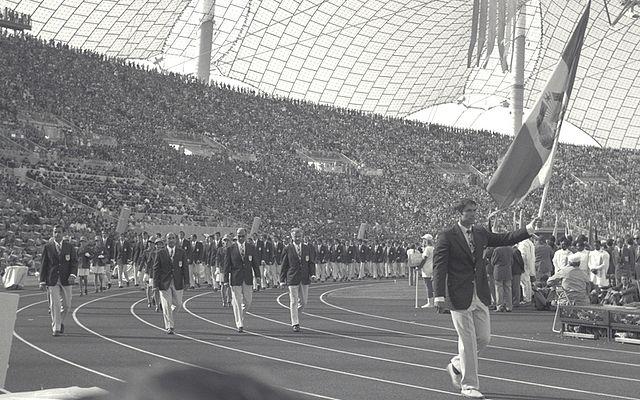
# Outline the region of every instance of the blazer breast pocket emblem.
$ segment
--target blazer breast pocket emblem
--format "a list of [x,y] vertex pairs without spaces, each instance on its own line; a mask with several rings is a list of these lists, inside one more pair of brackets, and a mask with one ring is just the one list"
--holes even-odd
[[183,266],[183,262],[181,261],[179,261],[179,267],[181,268]]
[[305,258],[305,261],[308,262],[309,261],[309,257],[308,254]]
[[65,260],[68,261],[70,261],[70,255],[68,254],[65,255]]
[[252,261],[252,257],[250,254],[248,257],[249,262],[250,261]]

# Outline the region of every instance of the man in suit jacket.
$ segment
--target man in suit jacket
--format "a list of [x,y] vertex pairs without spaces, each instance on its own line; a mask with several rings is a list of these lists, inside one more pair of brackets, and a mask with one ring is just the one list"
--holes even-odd
[[222,305],[223,307],[227,307],[231,306],[231,289],[228,282],[224,282],[223,273],[225,269],[224,263],[227,250],[233,243],[229,236],[225,235],[221,240],[222,245],[216,249],[215,266],[217,285],[220,285],[221,289]]
[[316,260],[318,269],[317,273],[319,277],[321,282],[325,282],[328,278],[329,272],[327,265],[329,254],[329,250],[326,244],[324,244],[322,239],[319,239],[317,246],[317,258]]
[[125,282],[128,287],[130,283],[129,278],[127,272],[127,264],[131,259],[132,253],[131,248],[131,244],[125,239],[123,235],[115,234],[117,239],[115,243],[114,250],[114,257],[116,264],[118,268],[118,284],[119,288],[123,287],[122,283]]
[[381,279],[385,274],[384,267],[385,253],[385,249],[378,239],[376,239],[375,244],[373,258],[374,265],[373,272],[373,279]]
[[101,241],[104,246],[105,263],[104,267],[104,280],[107,285],[107,289],[111,289],[111,281],[112,273],[111,269],[114,263],[114,241],[104,228],[101,232]]
[[513,250],[511,246],[500,246],[502,247],[495,248],[492,254],[491,261],[494,273],[494,279],[497,295],[496,294],[497,300],[496,302],[497,310],[503,312],[511,312],[513,307],[512,293],[513,275],[512,269],[513,263]]
[[553,249],[546,242],[544,238],[540,237],[536,246],[535,247],[535,266],[536,280],[540,281],[543,276],[549,277],[553,275]]
[[315,252],[309,245],[302,243],[302,230],[298,228],[294,228],[291,232],[292,243],[285,249],[282,262],[280,280],[282,283],[287,285],[290,299],[290,310],[291,322],[294,332],[300,332],[299,313],[303,310],[307,303],[309,286],[312,279],[315,279]]
[[144,250],[148,247],[149,235],[146,231],[138,235],[133,251],[134,278],[134,282],[135,286],[139,286],[142,281],[142,286],[144,286],[144,272],[142,267]]
[[274,279],[279,281],[280,272],[280,267],[285,247],[283,241],[278,237],[276,237],[274,244],[275,261],[274,266]]
[[275,257],[274,250],[274,245],[272,241],[270,236],[263,235],[263,243],[262,253],[260,257],[261,261],[261,264],[264,269],[263,278],[263,282],[266,286],[268,288],[272,286],[276,286],[278,279],[275,275],[274,266]]
[[182,304],[183,291],[185,287],[189,287],[189,272],[186,252],[180,248],[176,246],[176,236],[172,231],[166,235],[167,242],[167,246],[157,251],[153,265],[153,284],[154,292],[159,292],[163,312],[166,334],[174,334],[175,329],[173,311],[179,311]]
[[614,250],[613,257],[615,268],[615,277],[617,286],[621,284],[621,277],[625,275],[629,277],[633,277],[634,272],[634,254],[633,249],[630,244],[625,244],[625,240],[622,238],[618,238],[617,245]]
[[75,281],[77,273],[77,259],[76,252],[72,245],[66,241],[63,242],[63,235],[64,231],[62,226],[54,226],[53,233],[53,237],[45,245],[43,250],[41,267],[39,272],[40,276],[40,281],[39,285],[41,290],[47,290],[51,312],[52,326],[53,336],[58,336],[64,333],[64,321],[71,309],[72,287]]
[[228,248],[225,255],[224,282],[231,285],[232,303],[236,325],[239,333],[243,333],[244,321],[244,314],[250,307],[252,302],[253,282],[254,277],[259,280],[260,272],[256,249],[254,245],[246,241],[246,231],[243,227],[237,230],[237,242]]
[[491,299],[483,257],[484,248],[491,247],[510,246],[530,237],[534,230],[534,225],[539,219],[534,219],[527,227],[513,232],[500,234],[487,231],[484,227],[475,225],[477,203],[470,199],[464,199],[455,207],[461,218],[456,224],[440,233],[434,253],[434,278],[435,306],[440,313],[444,310],[446,296],[450,300],[452,321],[459,337],[459,354],[455,356],[447,366],[454,387],[460,389],[463,396],[473,398],[485,398],[479,391],[478,366],[478,353],[488,345],[490,338],[489,306]]
[[187,257],[189,261],[189,271],[191,284],[191,288],[194,289],[194,284],[198,287],[200,287],[201,263],[203,255],[203,243],[197,240],[197,234],[192,234],[188,252]]

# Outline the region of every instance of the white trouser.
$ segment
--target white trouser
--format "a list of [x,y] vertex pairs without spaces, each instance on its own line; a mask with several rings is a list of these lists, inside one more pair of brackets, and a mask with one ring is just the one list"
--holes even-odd
[[72,286],[63,286],[59,280],[55,286],[47,286],[50,307],[51,311],[52,327],[52,331],[61,331],[61,326],[67,316],[71,310],[72,290]]
[[469,308],[465,310],[451,310],[451,315],[454,326],[458,334],[458,354],[450,360],[453,365],[462,375],[461,385],[463,389],[474,389],[479,390],[478,367],[478,353],[488,346],[490,339],[490,319],[488,307],[483,304],[477,296],[474,287],[473,298],[472,302]]
[[165,325],[165,329],[174,328],[174,320],[173,311],[178,312],[180,309],[182,304],[183,290],[179,290],[175,289],[174,283],[175,282],[171,281],[170,286],[167,290],[161,290],[159,291],[163,312],[164,321]]
[[250,308],[252,301],[252,293],[253,295],[252,285],[248,285],[243,282],[241,286],[231,286],[232,301],[231,301],[233,309],[236,326],[237,328],[244,327],[244,313]]
[[299,312],[302,312],[307,303],[308,295],[309,285],[298,284],[300,285],[290,285],[288,286],[290,301],[290,308],[291,322],[292,326],[295,325],[299,325]]
[[523,301],[527,302],[531,302],[532,300],[533,293],[531,281],[531,276],[527,273],[526,272],[521,275],[521,278],[520,283],[523,289]]
[[383,277],[384,275],[385,277],[384,263],[380,262],[375,262],[377,263],[374,263],[373,271],[373,275],[374,279]]
[[360,262],[359,266],[359,270],[358,277],[360,279],[364,279],[366,274],[365,267],[366,263],[364,262]]

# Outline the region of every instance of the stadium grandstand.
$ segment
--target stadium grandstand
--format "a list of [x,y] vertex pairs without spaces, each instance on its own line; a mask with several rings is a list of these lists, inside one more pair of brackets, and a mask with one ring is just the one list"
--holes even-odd
[[[420,247],[426,232],[435,236],[460,216],[452,206],[464,197],[478,201],[479,222],[499,231],[509,230],[536,216],[544,191],[538,187],[516,206],[499,211],[486,187],[512,143],[514,50],[509,44],[521,31],[526,54],[522,65],[524,114],[535,107],[588,1],[584,0],[389,0],[265,1],[243,0],[0,0],[0,271],[13,266],[26,266],[30,276],[39,273],[53,229],[60,225],[72,246],[95,245],[94,236],[121,236],[141,250],[129,260],[137,275],[142,258],[142,231],[152,234],[182,231],[206,241],[216,232],[233,236],[242,227],[253,236],[285,241],[294,226],[303,230],[305,244],[341,243],[355,252],[349,265],[374,261],[355,249],[364,239],[370,253],[379,242],[397,252],[398,270],[385,270],[384,277],[409,277],[407,249]],[[572,252],[604,239],[620,239],[633,248],[632,278],[640,271],[640,89],[640,30],[637,21],[640,4],[632,1],[594,0],[563,128],[564,139],[556,150],[541,229],[554,251],[567,238]],[[474,4],[506,4],[506,39],[499,52],[470,48],[469,36],[474,27]],[[476,102],[500,111],[504,121],[478,126],[477,118],[447,125],[438,107],[448,104],[471,110]],[[217,290],[215,251],[207,250],[198,279]],[[378,277],[366,269],[358,275],[357,266],[338,277],[330,271],[321,280],[346,281]],[[617,398],[637,397],[638,380],[631,377]],[[587,136],[594,145],[572,145],[573,133]],[[133,283],[133,276],[121,281],[123,263],[113,275],[119,285]],[[622,284],[612,260],[611,286]],[[13,375],[16,388],[29,389]],[[584,398],[599,398],[593,388]],[[533,305],[531,292],[522,305]],[[590,328],[579,333],[599,336]],[[96,278],[96,293],[103,289]],[[269,286],[280,284],[277,276]]]

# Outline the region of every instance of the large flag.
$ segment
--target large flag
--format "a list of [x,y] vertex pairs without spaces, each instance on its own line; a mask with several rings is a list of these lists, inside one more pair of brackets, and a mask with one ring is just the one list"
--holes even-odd
[[523,200],[530,192],[545,185],[550,179],[554,156],[557,146],[558,126],[563,117],[566,106],[570,97],[586,29],[589,18],[590,6],[590,1],[571,36],[555,69],[535,105],[517,134],[496,171],[491,178],[487,188],[489,193],[497,203],[499,208],[503,209],[516,204]]

